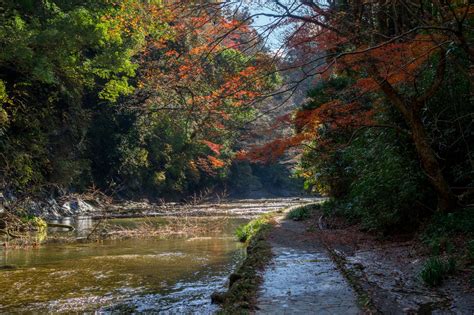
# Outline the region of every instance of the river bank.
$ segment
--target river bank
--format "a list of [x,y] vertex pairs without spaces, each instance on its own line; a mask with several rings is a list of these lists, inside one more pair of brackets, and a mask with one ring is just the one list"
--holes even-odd
[[68,195],[57,198],[38,198],[28,197],[18,198],[13,195],[5,195],[0,192],[0,214],[8,211],[12,213],[28,216],[35,216],[50,220],[58,220],[65,218],[84,216],[91,217],[95,219],[108,218],[138,217],[172,215],[204,216],[211,215],[241,214],[251,216],[263,213],[260,206],[264,204],[266,209],[277,210],[287,206],[291,206],[299,203],[303,204],[313,201],[315,197],[278,197],[240,198],[222,198],[218,196],[208,199],[191,198],[180,202],[167,202],[163,200],[156,202],[152,202],[146,199],[141,201],[123,200],[116,200],[103,195]]
[[[77,239],[106,239],[129,238],[145,236],[176,235],[192,235],[198,233],[201,226],[196,218],[203,217],[213,217],[218,220],[223,217],[242,217],[251,218],[264,213],[273,211],[297,204],[311,202],[315,198],[302,198],[298,197],[286,198],[275,198],[216,200],[209,202],[198,200],[191,202],[168,202],[152,203],[148,201],[137,202],[131,201],[116,201],[80,196],[68,196],[59,201],[34,200],[30,199],[18,200],[14,198],[5,199],[1,205],[7,210],[0,214],[0,219],[4,218],[4,226],[8,225],[9,221],[16,220],[18,225],[10,224],[11,235],[20,237],[3,237],[10,240],[21,239],[20,243],[37,245],[36,238],[29,242],[27,240],[31,234],[36,235],[38,228],[32,220],[38,218],[44,223],[54,227],[42,230],[49,233],[48,237],[41,236],[41,242],[73,242]],[[162,218],[167,224],[143,224],[131,228],[106,224],[111,220],[131,218],[156,218]],[[67,234],[58,232],[63,232],[74,230],[77,232]],[[65,228],[57,228],[57,225],[64,225]],[[25,225],[24,220],[28,220]]]

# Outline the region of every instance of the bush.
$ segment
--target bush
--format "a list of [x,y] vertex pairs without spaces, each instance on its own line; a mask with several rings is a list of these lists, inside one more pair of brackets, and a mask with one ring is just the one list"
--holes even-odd
[[[248,314],[250,310],[255,308],[256,297],[262,280],[262,273],[260,272],[270,261],[272,257],[271,245],[267,240],[267,235],[268,234],[272,215],[263,216],[268,219],[267,224],[261,225],[259,230],[252,230],[255,232],[249,241],[246,250],[246,257],[236,272],[229,277],[229,291],[223,294],[213,294],[212,298],[217,302],[223,302],[221,309],[217,314]],[[248,223],[259,221],[260,223],[263,218],[261,217]]]
[[[414,229],[426,214],[426,209],[435,206],[432,192],[427,183],[426,177],[421,170],[413,147],[407,138],[390,129],[369,129],[359,133],[351,140],[350,145],[344,145],[332,151],[321,148],[314,150],[308,150],[303,156],[300,173],[307,174],[306,185],[313,185],[317,191],[329,194],[334,200],[331,205],[331,212],[348,218],[360,221],[365,229],[385,234],[402,229]],[[389,117],[379,117],[380,121],[387,121]],[[329,204],[323,207],[328,209]],[[316,142],[312,147],[317,147]],[[342,142],[347,144],[348,140]]]
[[[453,213],[439,213],[434,216],[422,236],[422,240],[431,250],[434,255],[438,255],[444,252],[451,253],[456,252],[460,253],[463,248],[469,261],[474,261],[474,240],[472,240],[474,236],[474,207],[467,207],[469,208],[460,209]],[[454,244],[452,240],[461,234],[463,242]]]
[[431,238],[443,236],[450,236],[458,234],[463,234],[474,235],[474,207],[466,207],[468,208],[460,209],[453,213],[439,213],[434,216],[430,224],[425,233],[425,238]]
[[409,152],[402,150],[396,143],[396,137],[392,131],[384,131],[380,132],[368,131],[347,150],[346,157],[353,169],[353,181],[350,186],[350,190],[345,207],[361,219],[363,226],[369,230],[374,230],[384,232],[389,232],[394,229],[402,227],[412,227],[418,223],[420,215],[416,202],[426,199],[425,178],[419,167],[410,157]]
[[240,242],[248,242],[261,230],[269,228],[271,225],[272,214],[266,214],[252,220],[248,223],[240,226],[236,229],[235,234]]
[[436,237],[425,240],[425,242],[428,246],[430,249],[432,254],[435,255],[439,255],[445,252],[449,254],[453,252],[454,248],[454,246],[452,242],[448,237],[444,236],[439,236],[441,237]]
[[456,263],[454,259],[444,260],[438,257],[431,257],[426,261],[420,274],[423,281],[429,286],[433,287],[441,285],[446,277],[451,274],[456,270]]
[[309,204],[311,205],[306,205],[294,208],[287,214],[286,218],[289,219],[296,221],[302,221],[307,219],[310,218],[312,211],[313,211],[320,208],[320,204]]

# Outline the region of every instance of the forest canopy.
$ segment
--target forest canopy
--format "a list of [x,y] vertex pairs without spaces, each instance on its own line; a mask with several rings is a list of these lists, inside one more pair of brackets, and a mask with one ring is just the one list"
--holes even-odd
[[46,186],[81,192],[94,185],[110,191],[133,195],[172,193],[185,194],[223,180],[231,161],[233,147],[243,122],[252,118],[257,110],[249,105],[280,82],[279,74],[267,75],[274,68],[269,55],[264,52],[253,54],[246,53],[239,33],[219,39],[229,31],[244,33],[253,32],[250,26],[227,17],[217,8],[187,6],[176,3],[166,6],[160,1],[131,0],[115,2],[104,0],[76,1],[26,1],[6,1],[2,8],[0,35],[2,50],[0,54],[0,134],[0,166],[3,189],[26,190],[42,189]]

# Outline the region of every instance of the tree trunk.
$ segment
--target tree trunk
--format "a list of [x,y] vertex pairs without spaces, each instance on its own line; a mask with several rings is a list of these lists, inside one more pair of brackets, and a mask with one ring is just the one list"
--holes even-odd
[[[403,116],[412,134],[412,139],[424,170],[428,178],[438,197],[438,211],[445,212],[456,209],[457,204],[457,199],[451,190],[443,174],[439,163],[429,141],[422,121],[420,112],[423,102],[417,100],[410,102],[403,98],[393,87],[390,83],[381,76],[376,67],[373,64],[368,67],[369,72],[376,81],[381,89],[392,104]],[[444,64],[440,64],[439,73],[444,72]],[[433,87],[437,86],[442,81],[436,80]],[[426,95],[429,95],[433,92],[429,91]]]
[[413,110],[411,110],[407,118],[412,134],[412,138],[424,170],[431,184],[437,193],[438,201],[438,211],[444,212],[455,209],[457,205],[457,199],[452,192],[442,172],[441,167],[429,142],[425,131],[424,126],[418,113]]

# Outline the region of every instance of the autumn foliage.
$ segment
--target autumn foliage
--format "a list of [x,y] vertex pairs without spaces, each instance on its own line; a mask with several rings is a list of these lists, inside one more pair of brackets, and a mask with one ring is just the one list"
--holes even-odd
[[[346,132],[349,141],[359,130],[367,128],[392,128],[411,136],[421,164],[438,196],[440,209],[453,209],[457,205],[432,146],[421,116],[422,110],[442,87],[445,80],[447,64],[459,62],[459,54],[463,54],[472,67],[473,51],[469,46],[469,26],[474,16],[471,5],[464,1],[436,2],[426,6],[415,4],[394,4],[389,1],[381,2],[333,1],[325,5],[319,2],[304,2],[299,8],[283,1],[274,1],[277,12],[271,15],[295,26],[287,36],[287,50],[299,52],[291,67],[300,67],[306,75],[322,80],[331,80],[338,77],[351,78],[351,83],[324,102],[319,102],[316,108],[304,108],[293,115],[293,123],[296,134],[285,139],[277,139],[272,143],[254,149],[247,154],[248,159],[262,161],[276,158],[275,152],[282,154],[289,148],[300,145],[307,146],[310,141],[319,140],[318,146],[325,146],[335,151],[341,147],[339,134]],[[373,118],[382,116],[386,108],[380,104],[390,104],[403,118],[405,126],[396,126],[383,123]],[[450,52],[457,49],[457,55]],[[335,137],[327,137],[332,133]]]
[[172,11],[174,16],[170,31],[174,37],[168,41],[157,43],[151,42],[142,57],[144,66],[140,85],[148,94],[143,106],[145,110],[153,112],[163,110],[179,117],[179,121],[184,121],[191,141],[201,143],[209,149],[209,154],[200,156],[196,162],[199,168],[208,173],[216,173],[210,169],[221,169],[226,165],[225,158],[221,153],[224,146],[222,142],[241,119],[253,110],[251,104],[272,88],[272,80],[265,75],[272,67],[269,56],[262,53],[256,56],[246,55],[245,46],[238,34],[249,32],[249,25],[236,20],[228,19],[216,9],[195,7],[194,6],[173,4]]
[[276,86],[278,75],[266,76],[273,68],[270,56],[263,52],[249,55],[243,35],[255,32],[249,24],[224,12],[219,5],[205,1],[192,2],[186,1],[135,0],[115,1],[104,0],[78,1],[53,0],[40,2],[36,7],[34,1],[6,1],[2,8],[0,32],[1,51],[0,59],[0,175],[5,185],[14,189],[27,189],[52,185],[81,190],[93,184],[104,189],[131,195],[171,193],[186,194],[212,185],[224,178],[233,155],[233,146],[243,124],[254,116],[256,110],[252,104]]

